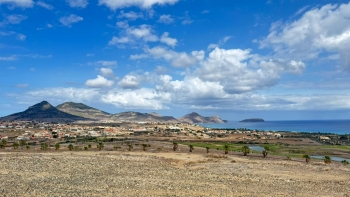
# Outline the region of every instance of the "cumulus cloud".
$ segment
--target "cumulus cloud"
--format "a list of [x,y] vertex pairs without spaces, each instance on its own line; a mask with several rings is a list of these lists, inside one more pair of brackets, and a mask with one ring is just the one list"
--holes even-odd
[[169,109],[166,105],[166,104],[170,98],[169,94],[164,94],[156,92],[155,90],[146,88],[142,88],[142,89],[135,90],[129,91],[131,90],[112,90],[102,96],[101,100],[105,103],[112,104],[119,108],[136,109],[145,109],[160,110]]
[[118,84],[121,88],[126,89],[135,89],[139,88],[140,84],[140,78],[139,80],[138,76],[132,75],[126,75],[125,77],[120,80]]
[[106,77],[110,77],[114,76],[114,73],[112,69],[108,68],[101,68],[100,71],[101,75]]
[[203,80],[207,81],[218,82],[223,86],[225,91],[232,94],[246,92],[271,87],[277,83],[282,73],[287,72],[295,74],[300,74],[306,66],[303,62],[291,61],[287,61],[280,59],[266,59],[255,54],[251,54],[251,50],[232,49],[228,50],[217,48],[210,53],[208,58],[201,63],[201,67],[197,68],[194,74]]
[[53,6],[42,1],[37,1],[36,4],[37,5],[46,9],[51,10],[55,8]]
[[74,14],[70,14],[69,16],[65,16],[60,18],[60,23],[61,21],[62,25],[69,27],[73,26],[72,25],[72,24],[80,22],[78,21],[83,21],[83,17],[78,16]]
[[167,32],[163,33],[163,34],[160,39],[160,42],[164,43],[172,47],[174,47],[177,43],[177,39],[173,38],[171,38],[170,39],[169,34],[170,33]]
[[158,22],[160,23],[169,24],[173,23],[174,21],[174,19],[170,16],[172,15],[161,15],[159,18]]
[[127,23],[123,22],[119,22],[118,21],[117,26],[123,29],[123,30],[120,37],[115,37],[115,36],[110,40],[108,44],[111,45],[122,46],[120,45],[127,44],[136,43],[136,39],[138,44],[141,39],[145,42],[155,42],[159,40],[158,36],[155,35],[153,30],[151,26],[145,24],[138,26],[129,26]]
[[322,52],[322,54],[327,53],[330,55],[338,54],[342,63],[345,68],[350,69],[350,63],[348,53],[350,49],[350,20],[349,16],[350,10],[350,3],[338,5],[336,4],[328,4],[324,6],[306,11],[301,17],[293,21],[285,22],[277,22],[272,24],[269,35],[260,41],[260,48],[272,48],[278,57],[285,58],[291,57],[295,59],[306,60],[312,60],[318,58]]
[[69,5],[70,7],[77,8],[85,8],[88,4],[88,0],[66,0],[66,1]]
[[0,0],[0,5],[3,4],[8,4],[15,7],[28,8],[33,7],[34,3],[33,0]]
[[114,10],[122,8],[136,6],[141,8],[148,9],[157,4],[158,5],[165,5],[167,4],[172,5],[179,1],[177,0],[99,0],[99,5],[104,5],[108,7],[112,10]]
[[167,48],[158,46],[157,47],[149,48],[145,48],[145,54],[133,55],[129,58],[132,59],[138,59],[143,58],[152,57],[155,59],[161,59],[161,58],[172,63],[170,64],[175,67],[186,67],[194,65],[198,62],[197,56],[192,55],[194,54],[198,55],[197,51],[192,54],[186,54],[188,53],[182,52],[176,52]]
[[98,88],[106,87],[110,87],[115,83],[112,81],[107,79],[102,76],[98,75],[96,79],[90,79],[86,81],[85,85],[89,87]]

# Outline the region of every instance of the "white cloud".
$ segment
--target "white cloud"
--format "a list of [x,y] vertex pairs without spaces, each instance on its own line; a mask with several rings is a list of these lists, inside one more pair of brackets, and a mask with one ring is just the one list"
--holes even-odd
[[100,71],[101,75],[107,77],[113,77],[114,75],[114,73],[112,69],[108,68],[101,68]]
[[80,21],[83,21],[83,17],[78,16],[74,14],[70,14],[69,16],[65,16],[60,18],[60,22],[65,26],[69,27],[73,26],[71,25]]
[[71,88],[49,88],[38,90],[30,91],[22,95],[25,101],[32,100],[38,101],[47,100],[47,98],[50,98],[50,101],[55,101],[58,103],[66,102],[67,101],[83,102],[92,101],[100,98],[101,93],[96,89],[78,88],[73,88],[69,87]]
[[120,47],[124,47],[123,44],[142,44],[138,41],[142,40],[145,42],[154,42],[159,41],[159,37],[154,34],[154,31],[151,26],[144,24],[136,27],[132,26],[130,26],[125,22],[119,22],[118,21],[117,26],[123,29],[120,34],[122,35],[119,37],[115,37],[115,36],[109,41],[109,45],[115,45]]
[[275,56],[283,58],[291,58],[303,60],[312,60],[318,58],[322,54],[328,53],[328,55],[332,55],[339,54],[342,65],[346,68],[350,69],[350,59],[347,52],[350,50],[350,20],[349,16],[350,10],[350,3],[346,4],[336,5],[328,4],[319,8],[314,8],[305,12],[300,18],[294,21],[286,22],[285,23],[279,22],[274,23],[271,25],[270,34],[260,41],[260,48],[271,48],[275,51]]
[[18,34],[17,36],[18,40],[24,41],[26,39],[26,35],[22,34]]
[[51,10],[55,8],[53,6],[42,1],[37,1],[36,4],[37,5],[49,10]]
[[210,12],[210,10],[204,10],[200,13],[205,14],[211,13]]
[[12,32],[14,31],[9,31],[7,32],[0,32],[0,36],[16,36],[17,39],[23,41],[26,39],[26,35],[20,33]]
[[111,45],[125,44],[130,42],[133,40],[131,40],[127,37],[123,37],[119,38],[117,37],[113,37],[112,40],[110,40],[108,44]]
[[170,24],[174,22],[174,19],[170,16],[172,15],[161,15],[158,21],[158,22],[166,24]]
[[107,79],[102,76],[98,75],[96,79],[90,79],[86,81],[85,85],[89,87],[97,88],[106,87],[110,87],[115,83],[112,81]]
[[163,34],[160,39],[160,42],[164,43],[172,47],[174,47],[177,43],[177,39],[173,38],[171,38],[170,39],[169,34],[170,33],[167,32],[163,33]]
[[139,88],[140,84],[140,78],[139,80],[138,76],[131,75],[127,75],[122,79],[120,80],[118,84],[121,88],[126,89],[135,89]]
[[112,90],[102,96],[101,100],[105,103],[112,104],[119,108],[136,109],[145,109],[160,110],[169,109],[165,104],[169,98],[169,95],[156,92],[155,90],[146,88],[141,88],[143,89],[131,90]]
[[132,11],[126,12],[125,12],[122,10],[119,15],[118,18],[127,18],[129,20],[135,20],[139,18],[143,18],[144,17],[142,13],[137,13]]
[[170,62],[172,66],[177,67],[185,68],[186,67],[195,65],[198,61],[200,57],[203,52],[199,52],[199,53],[195,52],[190,54],[188,54],[184,52],[176,52],[167,48],[158,46],[157,47],[149,48],[144,48],[145,54],[132,55],[131,54],[130,59],[138,59],[152,57],[155,59],[163,59]]
[[27,17],[22,15],[12,14],[14,15],[9,15],[5,17],[5,18],[1,23],[0,21],[0,26],[4,26],[10,24],[20,24],[22,21],[27,19]]
[[66,1],[69,5],[70,7],[77,8],[85,8],[88,4],[88,0],[66,0]]
[[178,67],[181,68],[191,66],[196,64],[197,62],[197,58],[184,52],[180,53],[179,54],[178,52],[177,57],[174,58],[171,63],[174,67]]
[[11,6],[18,7],[26,8],[33,7],[34,2],[31,0],[0,0],[0,5],[3,4],[10,4]]
[[205,61],[201,62],[201,66],[195,70],[194,75],[205,81],[219,82],[224,88],[225,92],[233,94],[252,91],[267,88],[275,85],[278,81],[282,73],[286,72],[295,74],[299,74],[304,70],[305,66],[304,62],[288,61],[280,59],[267,59],[250,53],[250,50],[232,49],[228,50],[216,48],[209,55],[209,56]]
[[194,22],[192,21],[194,20],[188,19],[184,19],[181,23],[184,25],[188,25]]
[[231,36],[226,36],[220,40],[219,41],[217,44],[212,44],[214,43],[208,44],[210,45],[206,48],[210,49],[214,49],[221,46],[227,42],[227,41],[231,39]]
[[143,24],[145,25],[140,25],[139,28],[132,27],[132,28],[127,29],[127,33],[134,36],[135,37],[139,39],[142,38],[146,41],[158,41],[158,37],[152,34],[153,30],[151,27],[152,26],[147,25]]
[[149,8],[156,4],[160,5],[164,5],[168,4],[172,5],[179,1],[177,0],[99,0],[99,5],[104,5],[108,7],[112,10],[114,10],[122,8],[135,6],[148,9]]

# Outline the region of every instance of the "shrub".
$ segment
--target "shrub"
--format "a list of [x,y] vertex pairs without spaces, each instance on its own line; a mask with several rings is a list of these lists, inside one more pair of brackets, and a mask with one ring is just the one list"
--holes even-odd
[[330,164],[331,162],[331,158],[329,156],[325,156],[324,158],[324,162],[327,164]]
[[349,165],[349,161],[345,160],[341,161],[341,163],[345,165]]

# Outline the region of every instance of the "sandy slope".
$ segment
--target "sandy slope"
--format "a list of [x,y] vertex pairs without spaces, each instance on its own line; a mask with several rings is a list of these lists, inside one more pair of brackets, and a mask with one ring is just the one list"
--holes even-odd
[[343,196],[350,196],[350,166],[343,166],[337,162],[327,166],[321,162],[309,164],[297,161],[276,161],[268,159],[234,156],[223,158],[208,157],[201,154],[173,153],[123,152],[111,152],[103,151],[101,152],[18,153],[0,153],[0,192],[5,196]]

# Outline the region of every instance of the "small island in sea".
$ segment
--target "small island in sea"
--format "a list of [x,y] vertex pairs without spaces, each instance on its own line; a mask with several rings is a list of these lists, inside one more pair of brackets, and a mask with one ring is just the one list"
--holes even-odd
[[259,118],[251,118],[249,119],[245,119],[238,122],[265,122],[263,119]]

